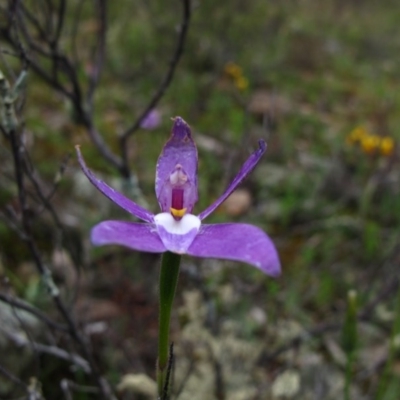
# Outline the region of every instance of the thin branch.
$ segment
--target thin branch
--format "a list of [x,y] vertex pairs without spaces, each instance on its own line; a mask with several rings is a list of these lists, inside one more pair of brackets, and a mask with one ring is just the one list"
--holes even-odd
[[272,352],[268,353],[266,352],[262,352],[257,361],[257,365],[262,365],[270,362],[282,354],[294,347],[299,346],[302,342],[326,332],[339,330],[343,325],[342,323],[322,323],[307,331],[303,333],[296,336]]
[[[51,63],[52,76],[34,59],[30,58],[26,55],[17,39],[11,34],[11,26],[1,29],[0,32],[8,43],[22,52],[21,57],[29,60],[32,70],[36,73],[50,86],[65,96],[70,102],[74,109],[77,122],[85,127],[92,142],[103,157],[120,172],[123,177],[129,177],[130,175],[128,164],[123,162],[123,160],[112,152],[95,126],[93,120],[86,107],[79,82],[76,69],[72,64],[68,57],[60,53],[56,43],[48,37],[43,38],[44,42],[49,46],[50,51],[45,51],[41,46],[37,45],[31,37],[24,23],[23,15],[18,17],[18,25],[23,36],[29,47],[41,56],[49,59]],[[69,90],[61,84],[57,76],[59,69],[63,72],[73,89]],[[15,25],[17,33],[17,26]]]
[[4,293],[0,293],[0,301],[8,304],[16,308],[26,311],[35,316],[42,321],[48,325],[48,326],[63,332],[68,332],[68,328],[64,325],[62,325],[52,320],[43,312],[27,303],[22,300]]
[[16,376],[9,371],[2,365],[0,363],[0,374],[1,374],[14,383],[20,386],[26,391],[28,390],[28,386],[21,380]]
[[[31,67],[33,71],[51,87],[52,87],[63,95],[69,100],[73,103],[73,93],[67,90],[64,86],[60,84],[58,80],[50,76],[36,61],[30,57],[25,53],[19,55],[28,60]],[[20,31],[24,37],[27,42],[29,47],[39,52],[44,56],[49,57],[49,53],[44,52],[44,50],[35,45],[30,38],[30,36],[25,32],[25,27],[21,21],[19,21]],[[19,45],[18,40],[14,38],[12,34],[10,29],[4,28],[6,29],[0,29],[0,33],[7,42],[14,48],[19,50]]]
[[67,324],[69,333],[78,345],[88,361],[93,375],[104,399],[113,399],[115,398],[107,382],[101,376],[87,343],[83,336],[81,336],[73,319],[60,296],[59,290],[52,279],[50,271],[44,265],[41,255],[33,238],[31,232],[30,215],[27,207],[24,180],[23,162],[21,153],[23,149],[19,141],[18,135],[16,131],[11,131],[9,134],[13,156],[15,173],[18,192],[18,196],[22,215],[22,224],[26,237],[25,241],[31,254],[33,261],[43,280],[57,308]]
[[[50,201],[56,192],[69,160],[72,154],[68,154],[63,160],[55,177],[54,182],[47,195],[43,193],[43,191],[39,183],[39,179],[36,175],[36,171],[34,169],[31,161],[27,152],[25,152],[25,170],[27,175],[29,179],[33,185],[38,196],[41,204],[43,205],[43,209],[47,209],[51,215],[57,227],[62,231],[64,231],[64,228],[55,210]],[[43,210],[40,210],[35,214],[39,215]]]
[[96,394],[99,392],[98,389],[99,388],[81,385],[67,379],[62,379],[61,383],[61,387],[64,393],[68,399],[72,399],[71,393],[70,390],[71,389],[77,392],[87,393]]
[[93,59],[89,76],[89,82],[87,96],[87,106],[89,114],[92,114],[93,110],[93,101],[94,93],[98,84],[104,61],[105,53],[106,36],[107,26],[106,21],[107,23],[106,13],[107,13],[105,0],[97,0],[98,8],[97,6],[99,17],[98,15],[98,20],[99,24],[97,36],[98,36],[97,42],[95,46]]
[[0,329],[7,338],[13,342],[16,346],[21,347],[31,347],[35,351],[46,354],[51,355],[55,357],[63,360],[68,361],[79,367],[86,373],[91,373],[90,363],[86,360],[77,354],[68,352],[61,348],[55,346],[51,346],[36,342],[28,339],[23,335],[18,334],[14,334],[0,327]]
[[9,205],[8,204],[5,208],[5,212],[1,211],[0,212],[0,217],[7,225],[11,230],[17,233],[18,237],[22,240],[26,240],[26,238],[25,234],[18,224],[18,219],[13,208]]
[[73,10],[73,12],[74,18],[72,22],[72,26],[70,29],[70,35],[71,41],[70,39],[71,47],[70,51],[71,53],[71,58],[72,62],[75,66],[79,64],[79,60],[78,51],[79,44],[77,39],[79,28],[80,21],[81,21],[84,2],[82,1],[78,1],[80,2],[76,2],[76,6]]
[[187,36],[191,14],[191,7],[190,0],[182,0],[183,10],[183,16],[175,51],[171,59],[169,68],[160,86],[144,110],[133,125],[128,128],[122,135],[120,139],[120,145],[122,157],[124,161],[124,165],[128,163],[127,156],[127,139],[139,128],[141,123],[146,116],[159,102],[171,83],[175,73],[177,65],[183,53],[185,43]]
[[57,17],[56,28],[54,36],[52,40],[53,43],[58,43],[58,42],[60,38],[63,27],[63,26],[65,19],[66,1],[64,0],[60,0],[59,2],[59,6],[57,12]]
[[66,167],[66,164],[71,156],[69,154],[61,164],[54,181],[54,184],[47,195],[44,193],[39,181],[39,179],[30,159],[29,155],[25,150],[24,164],[25,172],[33,186],[39,199],[38,200],[42,207],[35,212],[37,217],[43,210],[47,210],[53,220],[58,231],[55,236],[55,242],[57,247],[64,245],[73,259],[76,266],[79,266],[79,261],[73,251],[73,244],[70,238],[66,235],[64,226],[50,200],[56,191],[58,187],[59,182]]
[[[45,41],[47,36],[45,31],[40,24],[38,19],[26,8],[22,1],[21,2],[19,6],[21,7],[17,9],[18,13],[19,14],[23,14],[26,18],[28,22],[30,22],[33,27],[35,27],[40,39]],[[20,19],[22,19],[22,15],[20,15]]]
[[178,400],[178,399],[182,393],[188,380],[194,371],[195,367],[194,369],[195,365],[194,356],[192,355],[193,356],[189,358],[189,365],[187,370],[180,384],[180,385],[176,391],[175,395],[175,399]]

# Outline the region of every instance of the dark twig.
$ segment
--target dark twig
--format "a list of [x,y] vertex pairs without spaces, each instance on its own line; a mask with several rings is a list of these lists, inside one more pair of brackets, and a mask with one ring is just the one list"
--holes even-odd
[[223,376],[222,366],[220,362],[213,356],[213,365],[215,373],[215,395],[218,400],[224,400],[226,399],[225,390],[225,386]]
[[36,317],[45,323],[50,327],[60,331],[67,332],[68,328],[64,325],[62,325],[52,320],[43,312],[27,303],[22,300],[12,296],[0,292],[0,301],[8,304],[14,307],[28,312]]
[[[20,8],[16,14],[18,15],[18,24],[10,25],[0,30],[0,33],[7,42],[12,46],[20,50],[22,58],[29,59],[32,70],[51,87],[59,92],[69,100],[74,110],[76,121],[83,126],[84,126],[92,142],[96,147],[100,154],[125,177],[129,177],[130,175],[128,164],[124,163],[122,159],[113,153],[102,137],[100,133],[95,126],[91,114],[92,110],[84,103],[85,101],[79,81],[76,68],[68,57],[59,50],[59,40],[46,35],[39,23],[32,15],[31,18],[37,29],[40,29],[39,35],[49,50],[45,49],[33,39],[29,30],[25,24],[25,18],[29,18],[27,10]],[[36,58],[28,57],[23,50],[16,35],[11,34],[13,25],[15,28],[15,32],[18,32],[18,27],[29,49],[36,53],[51,63],[47,69],[41,66]],[[103,59],[104,45],[105,39],[99,39],[98,46],[98,50],[95,63]],[[90,83],[90,91],[93,92],[97,84],[100,72],[100,67],[96,66],[98,70],[92,78],[92,83]],[[100,8],[101,16],[104,20],[102,25],[105,31],[105,7]],[[62,72],[67,83],[61,83],[58,72]],[[57,17],[65,18],[65,13],[60,10]],[[88,99],[93,99],[93,93],[89,93]],[[105,0],[97,0],[103,4]],[[105,32],[104,30],[103,35],[105,38]]]
[[17,234],[21,240],[26,240],[26,238],[25,234],[18,224],[18,218],[13,208],[9,205],[7,205],[4,210],[4,212],[0,210],[0,219],[2,219],[7,225],[10,229],[17,233]]
[[[80,333],[76,324],[60,295],[59,289],[55,284],[50,273],[43,260],[32,231],[32,217],[28,203],[28,197],[25,185],[25,176],[30,170],[26,163],[27,157],[21,138],[22,136],[22,130],[15,115],[15,110],[14,106],[18,93],[14,93],[17,89],[15,84],[12,89],[5,77],[1,76],[1,105],[5,111],[3,115],[1,128],[10,144],[14,170],[15,181],[17,189],[17,197],[19,205],[21,230],[23,231],[23,239],[31,255],[32,260],[44,283],[56,307],[66,323],[68,333],[80,348],[90,367],[91,375],[94,379],[99,387],[101,398],[106,399],[116,399],[110,387],[101,375],[93,356],[89,348],[86,337]],[[17,37],[16,42],[16,46],[21,53],[22,60],[28,59],[22,45]]]
[[20,143],[18,132],[14,130],[9,132],[9,136],[12,150],[19,202],[21,211],[21,222],[25,236],[25,241],[31,254],[33,261],[43,280],[55,305],[66,322],[69,334],[79,346],[81,350],[88,362],[93,375],[104,399],[114,399],[115,397],[111,391],[111,389],[106,382],[101,376],[88,345],[83,336],[81,336],[73,319],[60,296],[59,290],[55,285],[52,279],[50,272],[45,266],[38,248],[33,238],[31,231],[30,213],[26,201],[26,195],[24,183],[23,153],[23,148]]
[[182,0],[183,10],[183,16],[175,51],[171,59],[169,68],[165,76],[158,89],[144,110],[137,119],[122,135],[120,139],[120,146],[122,157],[124,164],[128,164],[127,155],[127,142],[130,136],[139,128],[141,123],[146,116],[159,102],[168,88],[174,76],[177,65],[183,53],[185,43],[189,26],[191,14],[191,7],[190,0]]
[[92,115],[93,109],[93,98],[100,76],[104,61],[105,51],[107,25],[106,24],[107,19],[106,16],[106,0],[97,0],[97,5],[98,17],[99,25],[97,34],[98,38],[95,46],[93,60],[90,67],[89,82],[86,101],[87,103],[88,112]]
[[186,384],[189,378],[193,372],[194,371],[195,363],[193,359],[193,357],[192,356],[189,360],[189,366],[186,372],[184,377],[181,382],[175,394],[175,399],[178,400],[179,396],[181,395]]
[[98,394],[98,388],[87,386],[77,384],[74,382],[67,379],[63,379],[61,382],[61,388],[63,392],[65,397],[67,400],[71,400],[73,399],[72,394],[72,390],[79,393],[79,392],[83,393]]
[[56,246],[60,247],[63,244],[73,259],[76,265],[79,265],[79,261],[74,253],[71,241],[65,233],[65,229],[57,213],[50,200],[56,191],[60,180],[70,157],[69,154],[61,164],[54,181],[54,185],[50,189],[48,194],[44,193],[40,183],[37,173],[32,164],[28,153],[24,150],[24,167],[26,175],[32,184],[39,199],[39,201],[42,207],[36,211],[36,216],[40,214],[43,210],[47,210],[53,220],[55,225],[58,230],[55,236],[55,240]]
[[79,355],[67,351],[61,348],[55,346],[51,346],[36,342],[32,340],[28,339],[24,336],[16,334],[11,334],[11,333],[0,328],[4,332],[2,333],[17,346],[20,347],[31,347],[35,351],[41,353],[47,354],[63,360],[68,361],[82,369],[85,373],[90,373],[91,369],[89,363]]
[[[33,167],[27,152],[25,152],[25,171],[30,181],[35,189],[36,193],[39,198],[40,202],[43,206],[43,208],[48,210],[54,221],[58,229],[62,230],[63,232],[64,228],[55,210],[50,201],[56,192],[61,179],[63,175],[71,155],[69,154],[66,156],[60,165],[58,172],[56,174],[53,185],[49,190],[49,194],[45,194],[39,182],[39,178],[36,176],[36,172]],[[39,210],[36,214],[40,214],[43,210]]]
[[83,7],[85,3],[80,1],[76,2],[76,6],[73,10],[74,19],[72,22],[72,26],[70,35],[71,41],[70,39],[71,51],[71,58],[72,62],[74,65],[78,65],[79,63],[78,48],[78,43],[79,45],[77,38],[79,29],[79,26],[82,16]]
[[65,19],[66,0],[59,0],[59,6],[57,10],[56,27],[55,31],[54,36],[52,39],[53,44],[54,43],[58,43],[58,42],[60,38],[63,27],[63,26]]
[[34,14],[29,11],[25,6],[22,1],[21,1],[18,8],[17,9],[20,14],[25,16],[27,21],[35,28],[37,32],[40,39],[42,40],[46,40],[47,36],[47,35],[45,31],[42,27],[39,21]]
[[26,392],[28,388],[28,387],[25,383],[16,376],[9,371],[2,365],[0,363],[0,374],[1,374],[8,379],[17,385],[22,387]]
[[264,365],[270,362],[275,359],[282,354],[291,349],[298,346],[303,342],[311,338],[322,334],[330,331],[334,331],[338,330],[342,327],[342,323],[322,323],[307,331],[301,334],[296,336],[283,345],[277,349],[270,353],[262,352],[257,361],[257,365]]

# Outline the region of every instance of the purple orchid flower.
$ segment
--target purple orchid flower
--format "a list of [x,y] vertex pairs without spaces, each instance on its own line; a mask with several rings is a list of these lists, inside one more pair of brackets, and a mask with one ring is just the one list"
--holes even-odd
[[91,236],[92,243],[97,246],[114,244],[121,245],[140,251],[156,253],[170,252],[206,258],[218,258],[245,262],[258,268],[268,275],[275,276],[280,275],[280,264],[278,255],[274,245],[268,236],[259,228],[248,224],[238,223],[205,224],[201,222],[214,211],[236,188],[254,168],[266,150],[266,142],[259,140],[259,148],[248,159],[221,197],[197,216],[192,214],[193,208],[198,199],[197,176],[197,149],[192,137],[189,125],[181,117],[175,117],[171,136],[165,145],[157,161],[155,188],[157,198],[162,212],[155,215],[122,195],[97,178],[87,167],[78,146],[77,150],[78,158],[83,171],[89,180],[100,192],[122,208],[146,223],[110,220],[101,222],[92,229]]
[[147,130],[152,130],[156,128],[160,125],[161,121],[161,115],[159,111],[155,109],[153,109],[149,111],[141,122],[140,127]]

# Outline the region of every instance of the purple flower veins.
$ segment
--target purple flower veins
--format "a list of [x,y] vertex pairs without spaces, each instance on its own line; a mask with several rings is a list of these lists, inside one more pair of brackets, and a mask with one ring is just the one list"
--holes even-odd
[[155,215],[116,191],[100,180],[87,168],[78,146],[77,149],[78,159],[83,171],[89,180],[100,192],[122,208],[145,223],[110,220],[100,222],[91,231],[91,242],[97,246],[114,244],[121,245],[140,251],[158,253],[169,251],[180,254],[187,254],[198,257],[228,259],[247,263],[256,267],[268,275],[275,276],[280,275],[280,263],[276,249],[269,237],[259,228],[252,225],[240,223],[205,224],[201,222],[214,211],[236,188],[254,168],[266,150],[266,142],[259,140],[259,147],[247,160],[221,197],[197,216],[192,214],[193,208],[198,199],[197,180],[197,149],[192,137],[189,125],[181,117],[175,117],[171,136],[165,145],[157,161],[155,188],[157,198],[162,212]]

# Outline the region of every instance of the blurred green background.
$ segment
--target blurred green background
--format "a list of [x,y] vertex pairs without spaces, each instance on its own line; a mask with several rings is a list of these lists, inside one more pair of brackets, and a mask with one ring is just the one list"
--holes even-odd
[[[268,150],[259,166],[229,201],[210,217],[207,222],[240,221],[255,224],[268,232],[278,248],[284,273],[276,281],[249,267],[231,262],[185,258],[177,296],[172,335],[176,346],[176,392],[184,384],[178,399],[337,399],[343,397],[349,352],[356,354],[350,368],[350,399],[397,400],[400,392],[400,311],[398,290],[400,203],[399,135],[400,117],[400,3],[393,0],[266,1],[262,0],[213,2],[208,0],[192,2],[192,15],[185,49],[169,89],[156,107],[163,117],[157,129],[136,131],[129,142],[129,161],[138,183],[125,181],[98,153],[83,128],[76,124],[70,103],[32,72],[29,76],[23,115],[27,150],[45,185],[51,186],[65,156],[73,154],[52,201],[73,243],[73,253],[53,245],[55,228],[45,213],[36,219],[35,231],[42,250],[65,296],[89,335],[103,371],[115,385],[128,373],[144,373],[153,377],[156,338],[158,257],[137,254],[118,248],[91,249],[88,239],[91,225],[106,218],[128,218],[126,214],[94,191],[77,166],[73,146],[79,143],[89,166],[112,186],[157,211],[154,189],[155,162],[172,126],[170,118],[179,114],[191,125],[199,152],[199,201],[194,212],[199,212],[220,195],[262,137],[268,142]],[[118,137],[138,117],[159,86],[173,54],[182,13],[180,2],[122,0],[108,3],[108,25],[104,69],[94,98],[95,122],[105,141],[118,153]],[[0,219],[1,274],[8,277],[16,294],[46,311],[52,308],[22,242],[5,221]],[[69,1],[60,47],[68,54],[77,53],[79,80],[84,88],[91,69],[91,47],[99,31],[92,2],[83,2],[77,15],[77,2]],[[51,379],[66,375],[84,383],[85,379],[51,359],[41,360],[39,371],[28,351],[18,368],[14,362],[20,351],[15,347],[6,354],[6,365],[22,377],[36,375],[50,398],[61,398]],[[15,203],[16,192],[7,140],[1,138],[0,207]],[[356,290],[358,319],[355,345],[346,346],[348,291]],[[18,63],[5,53],[1,58],[18,75]],[[121,396],[139,398],[124,387]],[[76,27],[76,49],[71,49],[71,38]],[[2,382],[4,394],[11,388]],[[1,37],[3,50],[9,45]],[[81,393],[79,399],[93,398]],[[75,291],[78,277],[80,289]]]

